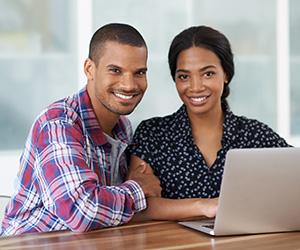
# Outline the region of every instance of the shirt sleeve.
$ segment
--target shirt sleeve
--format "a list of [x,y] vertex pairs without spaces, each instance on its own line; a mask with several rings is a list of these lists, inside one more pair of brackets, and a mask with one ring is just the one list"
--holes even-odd
[[38,132],[35,149],[35,165],[33,173],[34,184],[39,194],[46,209],[65,223],[65,226],[73,231],[80,232],[87,231],[104,227],[114,226],[128,222],[134,214],[146,208],[146,201],[141,187],[134,181],[126,181],[122,185],[113,187],[107,186],[101,186],[97,174],[88,167],[88,154],[85,149],[84,137],[80,127],[71,121],[66,121],[58,120],[49,122]]

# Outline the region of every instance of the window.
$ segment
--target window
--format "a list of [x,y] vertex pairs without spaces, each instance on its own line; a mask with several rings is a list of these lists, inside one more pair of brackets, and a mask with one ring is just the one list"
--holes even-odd
[[77,10],[73,0],[0,0],[0,83],[1,87],[0,96],[0,112],[1,116],[0,123],[0,194],[11,195],[14,190],[14,180],[18,167],[18,162],[31,126],[38,113],[52,102],[73,93],[78,90],[77,57],[77,39],[76,32]]
[[19,158],[31,125],[40,111],[54,101],[74,93],[86,83],[83,68],[83,63],[88,54],[88,44],[93,32],[104,24],[112,22],[123,22],[131,24],[141,32],[147,42],[149,50],[148,69],[148,89],[142,101],[130,118],[135,128],[142,119],[169,114],[177,110],[181,104],[168,68],[167,57],[169,45],[176,34],[188,27],[201,24],[211,26],[219,30],[229,38],[235,57],[236,73],[231,84],[230,105],[233,111],[265,122],[287,139],[292,145],[300,146],[300,85],[298,81],[300,77],[300,2],[296,0],[255,0],[251,1],[241,0],[122,0],[109,1],[101,0],[0,0],[0,82],[1,86],[0,99],[0,172],[9,169],[14,173],[18,167],[17,159]]
[[61,0],[1,0],[0,5],[0,73],[1,77],[0,108],[1,117],[0,124],[0,150],[14,150],[23,148],[29,130],[35,118],[41,110],[55,100],[63,97],[77,90],[78,83],[77,80],[77,67],[76,26],[72,25],[76,23],[75,8],[73,7],[73,1]]
[[289,29],[290,37],[290,79],[291,87],[290,96],[291,100],[290,104],[291,110],[290,109],[291,125],[291,136],[300,138],[300,81],[299,83],[300,75],[300,70],[299,72],[300,66],[300,2],[296,0],[290,0],[290,14],[289,18],[290,25]]
[[[244,115],[265,122],[294,145],[300,145],[296,130],[300,132],[299,99],[299,85],[296,80],[296,69],[300,66],[296,62],[298,57],[295,49],[299,48],[299,39],[292,42],[300,36],[299,25],[300,8],[297,0],[267,0],[263,1],[257,0],[250,1],[232,0],[225,1],[219,0],[190,0],[182,1],[178,0],[172,1],[147,0],[140,4],[133,0],[108,2],[92,0],[92,24],[94,30],[106,23],[113,22],[123,22],[132,24],[142,33],[149,47],[148,71],[148,89],[144,98],[136,110],[130,117],[135,127],[141,120],[154,116],[169,114],[175,111],[181,105],[168,69],[167,58],[168,49],[173,37],[185,28],[201,24],[211,26],[219,30],[229,38],[235,57],[236,73],[231,84],[231,93],[229,97],[229,103],[233,111],[237,114]],[[288,52],[289,36],[287,36],[289,28],[289,15],[288,10],[290,6],[290,29],[292,48],[290,56]],[[291,66],[291,84],[289,80],[289,61],[285,59],[290,57],[293,62]],[[282,89],[288,94],[282,93]],[[289,111],[292,115],[286,115]]]

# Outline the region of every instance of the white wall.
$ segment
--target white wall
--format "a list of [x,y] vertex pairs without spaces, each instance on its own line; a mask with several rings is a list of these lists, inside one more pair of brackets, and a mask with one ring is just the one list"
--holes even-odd
[[0,160],[1,158],[0,165],[0,195],[6,195],[10,196],[13,194],[14,190],[14,183],[16,178],[19,165],[19,159],[21,155],[21,151],[2,151],[0,154]]

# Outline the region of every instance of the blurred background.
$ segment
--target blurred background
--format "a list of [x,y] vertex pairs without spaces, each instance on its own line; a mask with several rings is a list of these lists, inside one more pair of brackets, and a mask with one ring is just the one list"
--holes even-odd
[[16,171],[19,158],[32,123],[41,110],[53,102],[76,92],[87,83],[83,70],[83,63],[88,54],[88,47],[91,36],[99,27],[111,22],[122,22],[130,24],[139,30],[147,42],[149,51],[148,70],[148,89],[142,102],[130,117],[135,129],[141,120],[155,116],[161,116],[172,113],[178,109],[181,103],[169,72],[167,61],[168,48],[174,36],[186,28],[196,25],[207,25],[219,30],[228,38],[231,43],[235,59],[236,73],[231,83],[230,106],[234,113],[265,122],[294,146],[300,146],[300,0],[294,0],[134,0],[117,0],[111,1],[93,0],[0,0],[0,120],[0,168],[2,179],[6,178],[3,172]]

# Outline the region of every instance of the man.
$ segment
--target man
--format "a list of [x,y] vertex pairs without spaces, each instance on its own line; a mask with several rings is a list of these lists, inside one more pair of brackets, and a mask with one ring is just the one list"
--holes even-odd
[[7,235],[67,229],[77,232],[87,231],[104,227],[120,225],[127,222],[137,213],[146,208],[146,197],[160,197],[161,189],[157,178],[142,165],[130,171],[125,182],[128,169],[128,161],[125,150],[130,143],[132,132],[130,122],[124,115],[130,114],[140,101],[147,87],[146,73],[147,69],[147,49],[144,39],[133,27],[123,24],[109,24],[96,31],[91,40],[89,58],[85,61],[84,70],[88,80],[87,85],[75,95],[56,102],[43,111],[38,117],[31,128],[20,163],[20,169],[18,175],[19,182],[17,191],[8,204],[5,217],[3,221],[1,235]]

